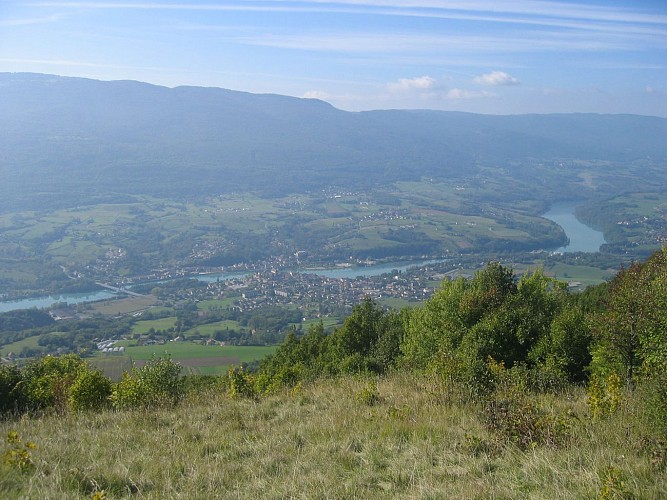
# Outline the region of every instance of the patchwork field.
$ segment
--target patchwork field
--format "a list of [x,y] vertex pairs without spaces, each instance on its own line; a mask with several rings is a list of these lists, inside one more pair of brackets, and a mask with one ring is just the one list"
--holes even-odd
[[[208,346],[186,342],[172,342],[162,345],[126,347],[125,356],[111,355],[105,356],[100,354],[94,358],[94,364],[103,369],[108,376],[112,376],[111,373],[117,373],[119,369],[117,365],[129,368],[128,362],[134,362],[137,366],[141,366],[154,357],[162,357],[169,356],[187,369],[188,373],[197,374],[221,374],[226,372],[231,365],[238,365],[242,363],[255,361],[275,352],[277,346]],[[100,359],[105,360],[105,364],[98,364]]]
[[102,314],[114,316],[139,312],[144,310],[156,304],[158,301],[155,297],[148,295],[150,296],[134,297],[130,297],[123,299],[95,302],[92,305],[94,311]]

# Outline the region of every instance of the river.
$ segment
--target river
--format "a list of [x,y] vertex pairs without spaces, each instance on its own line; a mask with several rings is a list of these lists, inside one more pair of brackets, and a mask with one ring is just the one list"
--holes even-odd
[[81,293],[72,293],[31,298],[7,301],[0,301],[0,313],[6,312],[19,309],[40,308],[49,307],[55,303],[67,303],[71,305],[87,302],[99,301],[116,297],[115,293],[108,290],[100,290],[100,291]]
[[[19,309],[40,308],[45,308],[59,302],[71,305],[87,302],[94,302],[109,299],[117,296],[117,294],[108,290],[100,290],[95,292],[54,295],[8,301],[0,301],[0,313]],[[340,267],[317,269],[296,269],[297,272],[310,273],[332,278],[349,278],[377,276],[394,270],[404,271],[412,267],[423,266],[443,261],[441,260],[429,260],[427,261],[400,261],[360,267]],[[198,280],[208,282],[224,281],[245,276],[252,272],[246,271],[217,273],[188,276]]]
[[[602,244],[606,243],[602,232],[596,230],[580,222],[575,215],[575,209],[578,204],[573,202],[556,203],[542,216],[562,226],[570,241],[568,245],[554,250],[558,252],[597,252]],[[412,267],[417,267],[442,262],[442,260],[417,261],[413,260],[384,263],[360,267],[338,267],[318,269],[296,269],[297,272],[310,273],[332,278],[346,278],[367,277],[376,276],[396,270],[404,271]],[[0,313],[18,309],[37,308],[44,308],[58,302],[65,302],[71,305],[80,303],[104,300],[118,296],[109,290],[101,290],[96,292],[55,295],[9,301],[0,301]],[[222,281],[245,276],[250,272],[235,272],[231,273],[219,273],[191,276],[199,280],[208,282]]]
[[576,208],[579,203],[569,202],[553,204],[549,211],[541,216],[552,221],[562,227],[570,241],[568,245],[554,250],[556,252],[598,252],[602,244],[606,243],[603,233],[584,224],[576,218],[575,213]]

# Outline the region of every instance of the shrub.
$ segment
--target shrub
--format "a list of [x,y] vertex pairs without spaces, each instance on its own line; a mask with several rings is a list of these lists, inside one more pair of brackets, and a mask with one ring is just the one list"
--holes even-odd
[[355,399],[360,403],[369,406],[374,406],[382,402],[382,398],[379,393],[376,383],[368,383],[359,391],[355,395]]
[[23,385],[20,384],[21,378],[21,373],[17,367],[13,366],[0,365],[0,415],[17,411],[25,407],[25,395],[23,391]]
[[621,391],[622,385],[620,376],[617,373],[611,372],[606,377],[598,374],[591,375],[587,391],[588,395],[588,403],[591,413],[592,418],[596,420],[611,415],[617,411],[621,402]]
[[74,355],[68,355],[59,357],[49,356],[28,363],[22,371],[22,376],[28,409],[34,411],[54,408],[60,412],[64,412],[68,408],[69,392],[71,386],[81,372],[90,370],[88,366],[80,357]]
[[228,396],[236,398],[254,398],[257,396],[252,375],[245,373],[242,368],[235,368],[233,367],[229,369],[228,376]]
[[2,456],[4,464],[14,467],[22,472],[26,472],[34,469],[34,464],[32,457],[31,450],[35,449],[36,445],[31,442],[23,442],[16,431],[11,431],[7,434],[6,441],[7,448]]
[[569,439],[576,417],[571,411],[558,415],[547,412],[531,403],[521,399],[490,399],[484,407],[484,421],[487,428],[502,440],[516,445],[523,449],[532,446],[542,445],[551,446],[559,446]]
[[114,386],[110,398],[112,404],[115,409],[142,408],[174,405],[180,401],[184,395],[184,379],[181,375],[181,366],[168,358],[154,358],[138,370],[135,365],[130,373],[125,372],[120,382]]
[[109,406],[112,389],[112,383],[100,370],[81,370],[70,388],[69,403],[70,409],[75,411],[92,410],[101,409]]
[[[134,376],[130,373],[124,372],[120,381],[113,387],[110,399],[113,408],[120,410],[140,407],[146,405],[147,397],[145,386],[138,377]],[[136,374],[135,367],[131,370]]]

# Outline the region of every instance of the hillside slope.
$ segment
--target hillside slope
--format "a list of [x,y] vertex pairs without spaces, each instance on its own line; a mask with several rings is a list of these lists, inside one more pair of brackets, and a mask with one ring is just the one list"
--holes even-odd
[[480,164],[506,165],[531,159],[569,158],[624,161],[667,158],[667,119],[624,115],[550,115],[494,116],[428,111],[379,111],[356,113],[339,111],[323,101],[272,95],[257,95],[215,88],[179,87],[171,89],[132,81],[108,82],[34,74],[0,74],[0,174],[3,178],[0,206],[50,207],[68,205],[126,194],[149,194],[159,196],[185,196],[235,191],[253,191],[266,194],[281,194],[321,189],[331,185],[360,188],[423,177],[450,178],[472,175]]

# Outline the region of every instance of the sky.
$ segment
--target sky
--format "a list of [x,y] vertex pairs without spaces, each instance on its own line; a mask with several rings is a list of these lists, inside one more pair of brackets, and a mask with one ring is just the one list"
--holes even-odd
[[34,72],[108,80],[137,80],[170,87],[185,85],[219,87],[256,93],[270,93],[322,99],[343,110],[396,109],[434,109],[496,114],[579,112],[644,114],[667,117],[667,0],[565,1],[509,0],[216,0],[138,0],[64,1],[0,0],[0,72]]

